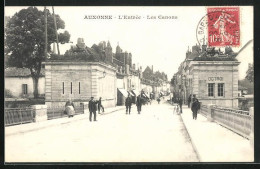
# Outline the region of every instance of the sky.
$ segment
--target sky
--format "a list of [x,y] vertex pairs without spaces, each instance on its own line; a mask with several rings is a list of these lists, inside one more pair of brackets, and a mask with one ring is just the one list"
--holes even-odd
[[[153,65],[155,71],[165,72],[168,76],[169,81],[177,71],[180,64],[185,58],[187,49],[194,45],[198,44],[196,37],[196,29],[202,17],[206,15],[207,11],[207,7],[122,7],[86,7],[80,6],[62,7],[55,7],[55,13],[58,14],[65,23],[65,28],[71,35],[71,42],[76,45],[78,38],[84,38],[85,44],[89,47],[102,41],[110,41],[114,53],[118,44],[123,51],[132,52],[132,62],[139,66],[142,66],[144,71],[146,66],[150,66]],[[241,38],[240,47],[233,48],[234,51],[237,51],[246,44],[249,40],[253,39],[253,7],[248,6],[240,7],[240,22]],[[5,16],[12,16],[17,12],[23,8],[28,8],[19,6],[20,7],[5,7]],[[113,19],[84,19],[86,15],[112,15]],[[72,43],[60,46],[61,54],[68,50],[72,44]],[[119,15],[121,16],[141,16],[141,19],[119,19]],[[158,19],[159,15],[164,16],[176,16],[178,19]],[[155,15],[156,19],[149,19],[147,18]],[[52,12],[52,8],[49,5],[48,9]],[[44,7],[37,7],[42,11]]]

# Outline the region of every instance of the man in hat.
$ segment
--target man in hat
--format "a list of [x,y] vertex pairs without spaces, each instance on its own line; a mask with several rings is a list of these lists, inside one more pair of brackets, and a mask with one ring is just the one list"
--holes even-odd
[[90,99],[88,106],[90,114],[89,116],[89,120],[91,123],[92,119],[92,114],[94,114],[94,121],[98,121],[96,119],[96,114],[97,108],[96,103],[97,105],[97,101],[94,101],[94,97],[91,97],[91,101]]
[[102,97],[100,97],[98,103],[98,112],[100,115],[100,110],[101,108],[104,115],[104,108],[102,104]]
[[195,119],[196,121],[197,117],[197,113],[200,108],[200,104],[197,98],[196,97],[191,107],[191,109],[193,113],[193,119]]
[[143,103],[141,95],[138,95],[136,102],[136,103],[138,114],[140,114],[142,105],[142,101]]
[[126,114],[128,114],[128,111],[130,115],[131,110],[132,100],[130,96],[130,94],[128,94],[128,96],[125,101],[126,110]]

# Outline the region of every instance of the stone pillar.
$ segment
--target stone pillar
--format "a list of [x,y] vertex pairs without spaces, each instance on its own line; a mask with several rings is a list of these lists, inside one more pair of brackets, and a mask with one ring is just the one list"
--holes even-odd
[[33,109],[35,121],[36,122],[46,121],[48,119],[47,116],[47,105],[32,105],[31,108]]
[[211,104],[208,104],[207,107],[207,120],[211,122],[214,121],[213,116],[214,111],[213,106],[215,105]]
[[83,102],[79,104],[81,105],[79,106],[83,106],[83,113],[85,114],[89,112],[88,106],[88,102]]
[[249,137],[250,139],[250,144],[253,149],[254,147],[254,107],[250,107],[249,113],[251,117],[251,132]]

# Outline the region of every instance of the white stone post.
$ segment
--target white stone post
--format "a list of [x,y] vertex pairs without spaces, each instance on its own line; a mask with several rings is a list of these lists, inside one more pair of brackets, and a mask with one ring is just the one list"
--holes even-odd
[[251,117],[251,132],[249,137],[250,139],[250,144],[253,149],[254,147],[254,107],[250,107],[249,113]]
[[48,119],[47,116],[47,105],[32,105],[31,108],[33,109],[35,121],[36,122],[46,121]]
[[213,107],[215,105],[211,104],[208,104],[207,107],[207,120],[211,122],[214,121],[213,116],[213,110],[214,112]]
[[83,103],[79,103],[83,105],[83,112],[84,114],[88,113],[89,109],[88,108],[88,102],[81,102]]

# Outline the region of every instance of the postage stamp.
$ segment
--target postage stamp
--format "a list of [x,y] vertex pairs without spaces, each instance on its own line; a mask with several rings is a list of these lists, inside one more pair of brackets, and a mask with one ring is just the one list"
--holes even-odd
[[208,29],[208,45],[211,46],[220,46],[218,47],[225,46],[239,46],[240,44],[240,38],[239,17],[239,8],[237,7],[228,7],[222,8],[216,7],[218,8],[209,8],[207,9]]
[[200,45],[201,44],[207,42],[208,46],[215,47],[222,47],[229,46],[236,47],[240,46],[240,18],[239,7],[208,7],[207,9],[207,13],[200,21],[197,27],[196,36],[197,34],[197,39]]

